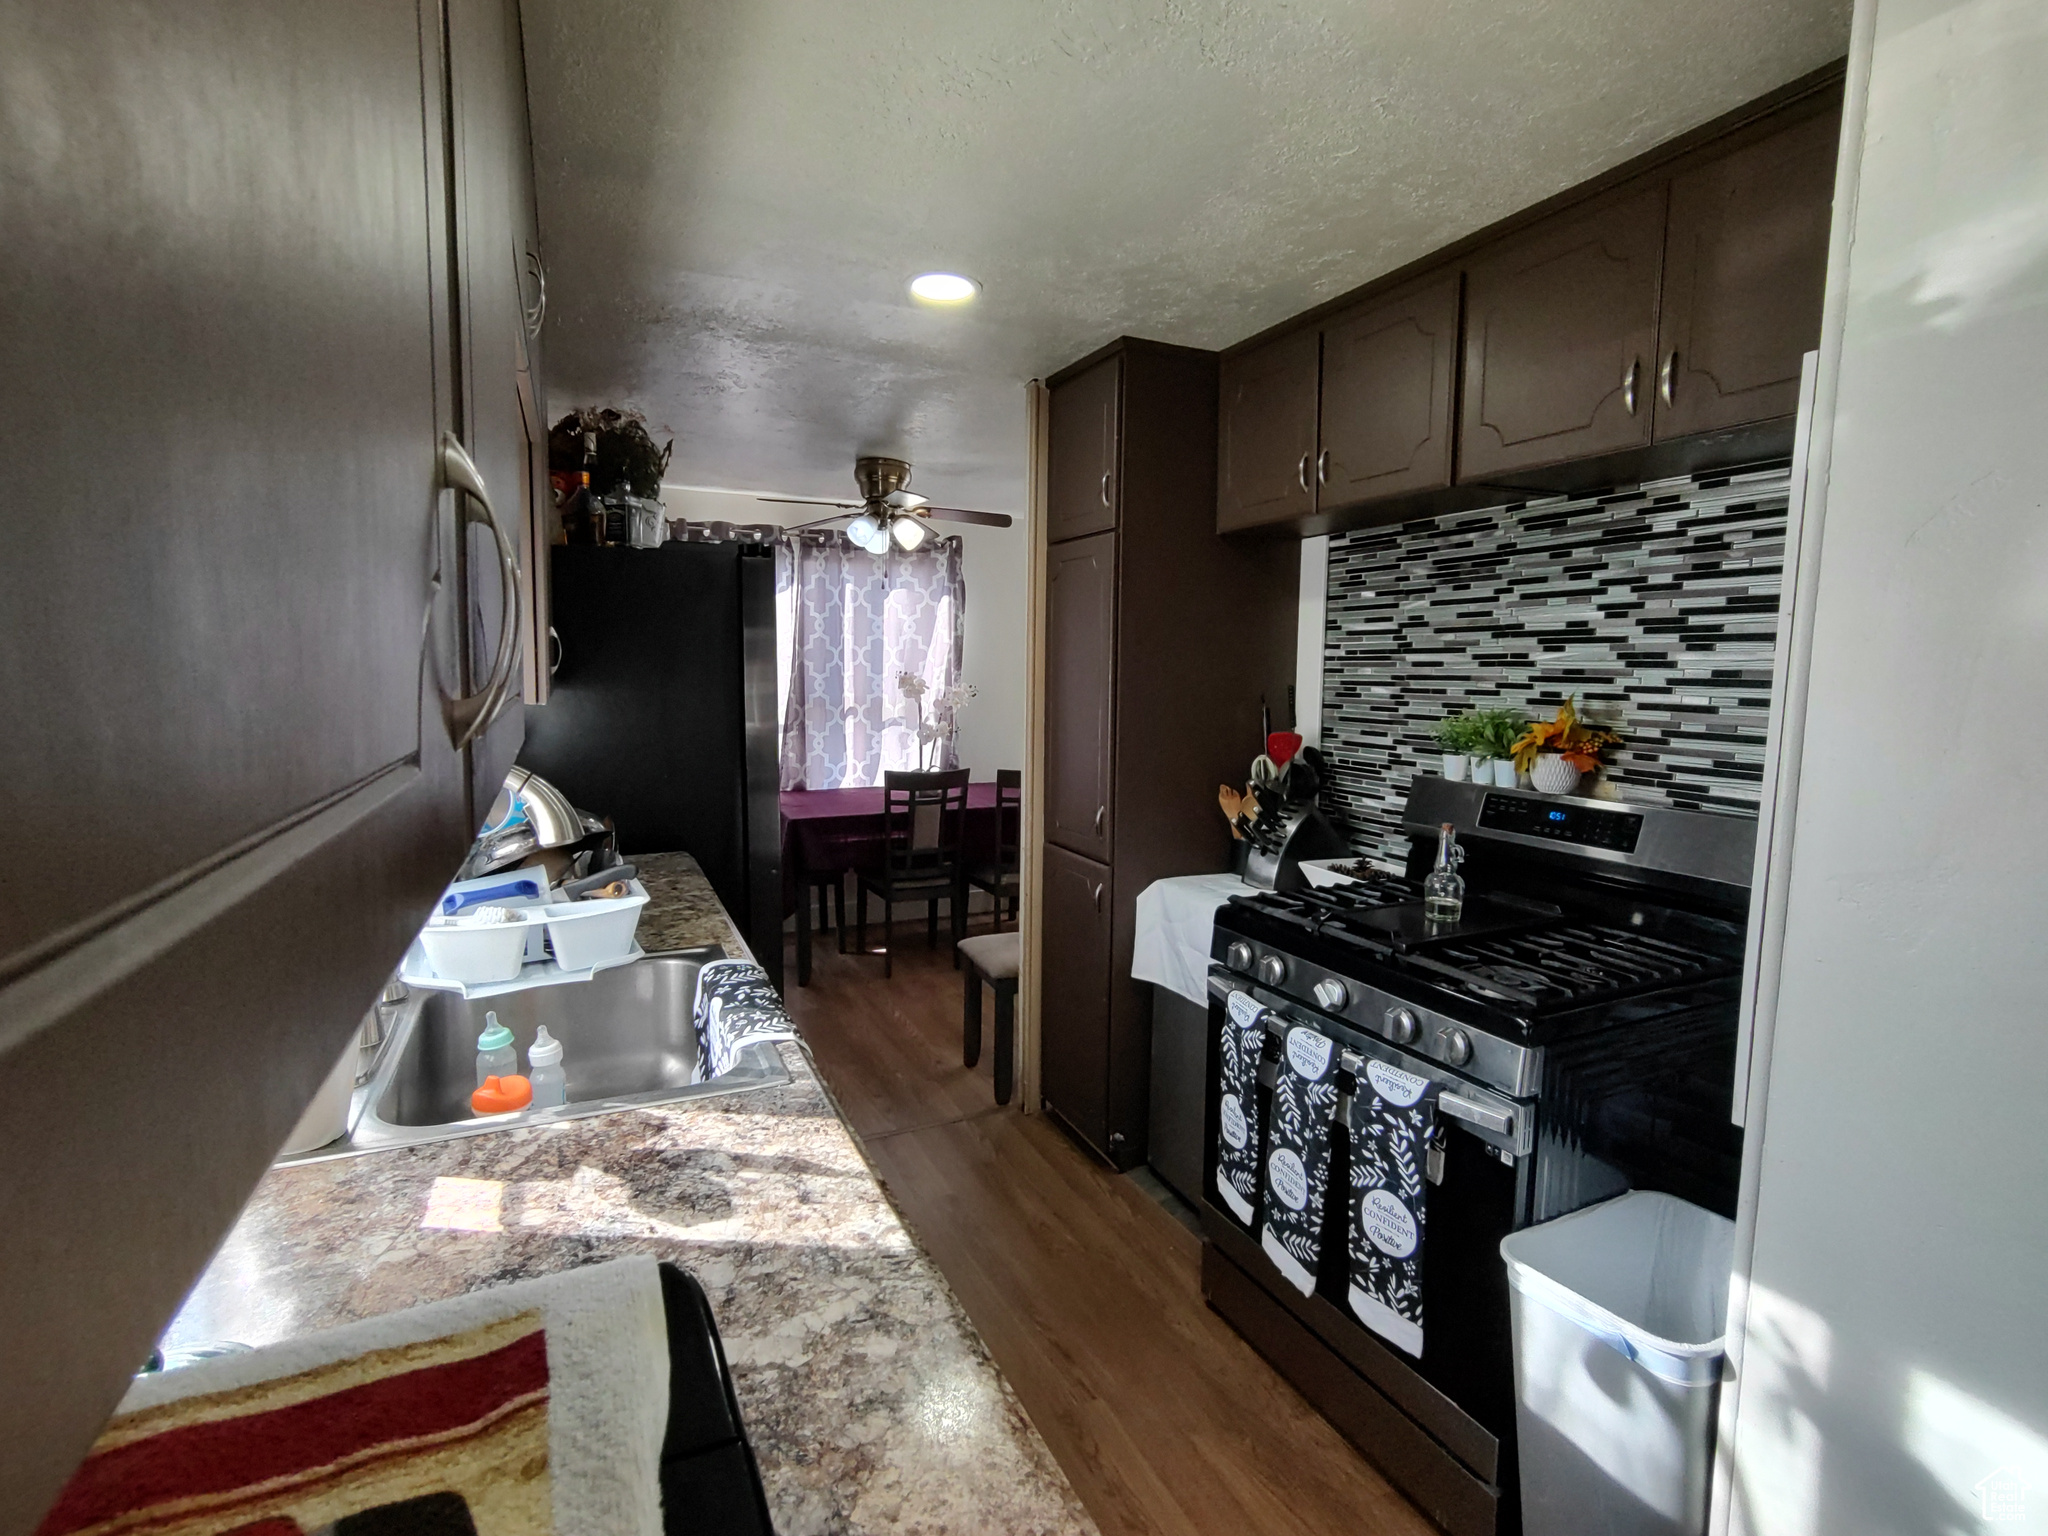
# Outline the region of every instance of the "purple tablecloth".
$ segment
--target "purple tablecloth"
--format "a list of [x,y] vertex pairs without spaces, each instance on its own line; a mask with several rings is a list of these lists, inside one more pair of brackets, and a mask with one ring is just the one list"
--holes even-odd
[[[881,787],[785,791],[780,794],[784,912],[796,911],[799,881],[805,871],[880,866],[884,839],[884,791]],[[992,863],[1000,850],[996,786],[993,782],[970,783],[964,842],[968,865]]]

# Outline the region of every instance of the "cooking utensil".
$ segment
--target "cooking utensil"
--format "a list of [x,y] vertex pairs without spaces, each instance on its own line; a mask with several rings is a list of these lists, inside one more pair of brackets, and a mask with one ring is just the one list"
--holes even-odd
[[1242,834],[1238,825],[1238,820],[1241,810],[1242,798],[1238,792],[1228,785],[1221,785],[1218,792],[1219,805],[1229,825],[1234,840],[1242,840]]
[[637,868],[630,862],[603,869],[582,878],[565,882],[560,888],[569,899],[574,900],[612,883],[629,881],[637,876]]

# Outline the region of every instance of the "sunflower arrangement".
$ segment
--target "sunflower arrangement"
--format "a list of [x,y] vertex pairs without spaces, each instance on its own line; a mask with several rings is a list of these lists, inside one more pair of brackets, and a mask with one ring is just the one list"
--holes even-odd
[[1567,697],[1552,721],[1531,723],[1514,744],[1512,755],[1517,768],[1524,773],[1532,771],[1539,752],[1552,751],[1582,773],[1593,772],[1600,764],[1600,753],[1609,747],[1619,745],[1622,739],[1615,731],[1582,723],[1579,719],[1575,695]]

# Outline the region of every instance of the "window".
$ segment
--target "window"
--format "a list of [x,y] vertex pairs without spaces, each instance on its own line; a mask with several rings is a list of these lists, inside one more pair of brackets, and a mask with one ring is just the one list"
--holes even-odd
[[943,740],[920,762],[917,704],[901,692],[899,680],[906,673],[924,680],[926,707],[961,678],[965,598],[961,541],[957,536],[929,539],[915,551],[872,555],[855,548],[837,530],[805,530],[778,544],[778,637],[784,657],[781,788],[816,789],[878,785],[884,771],[954,766],[951,743]]

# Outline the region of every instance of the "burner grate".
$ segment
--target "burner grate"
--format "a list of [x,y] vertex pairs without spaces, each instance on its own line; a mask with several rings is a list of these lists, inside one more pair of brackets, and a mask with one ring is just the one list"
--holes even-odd
[[1448,944],[1414,960],[1480,1000],[1543,1010],[1608,1002],[1640,992],[1710,979],[1734,972],[1734,962],[1657,938],[1613,926],[1575,924],[1509,936]]

